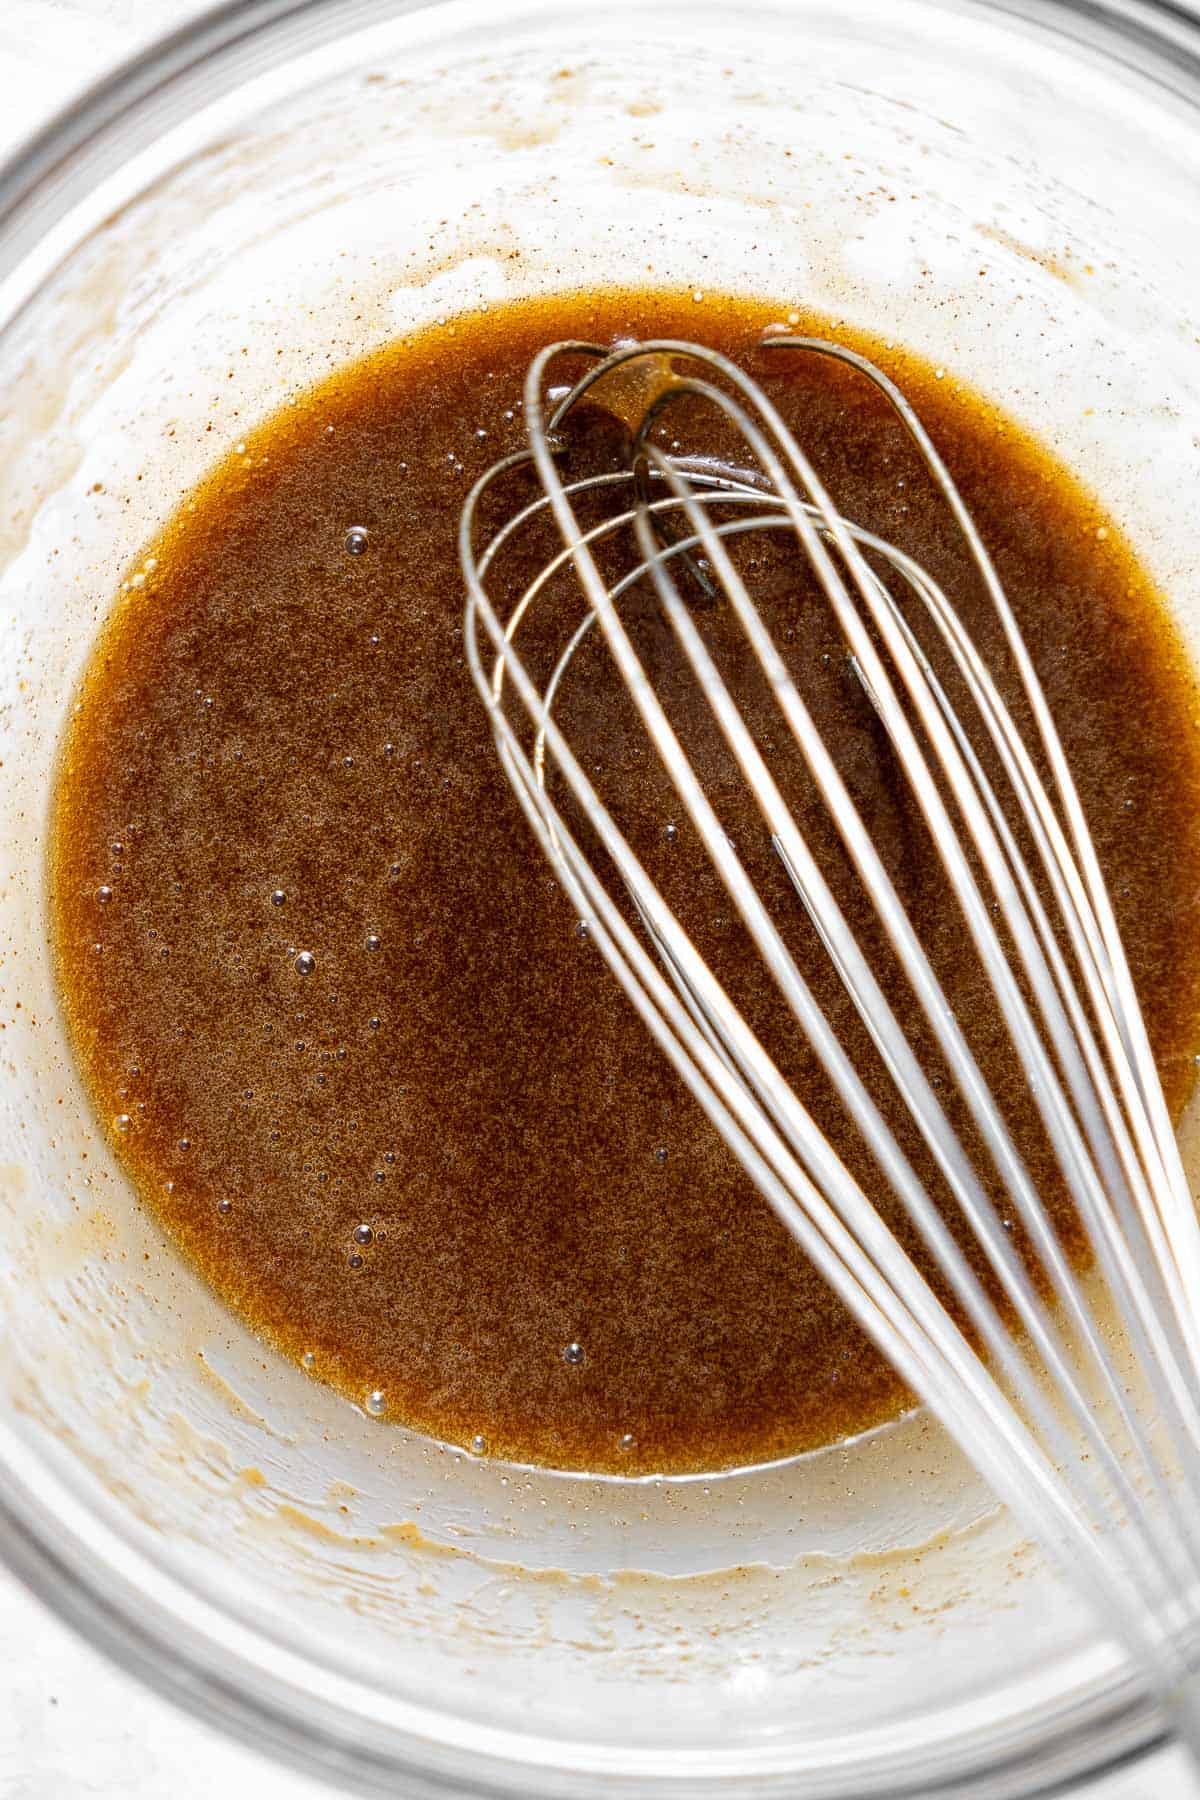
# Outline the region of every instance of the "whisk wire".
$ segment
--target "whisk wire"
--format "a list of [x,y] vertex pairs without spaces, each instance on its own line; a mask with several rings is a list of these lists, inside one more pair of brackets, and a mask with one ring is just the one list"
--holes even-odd
[[[874,698],[929,824],[1031,1082],[1037,1102],[1090,1232],[1103,1234],[1098,1246],[1111,1282],[1115,1262],[1121,1266],[1123,1298],[1155,1334],[1158,1321],[1131,1269],[1094,1164],[1083,1155],[1067,1104],[998,941],[934,783],[869,637],[864,633],[831,563],[822,556],[817,568],[861,667],[868,669]],[[1092,1096],[1080,1068],[1077,1047],[1001,856],[961,763],[948,751],[954,737],[939,736],[940,716],[928,709],[918,667],[910,656],[904,677],[985,865],[1003,915],[1016,940],[1077,1106],[1084,1114],[1088,1136],[1101,1135]],[[905,647],[904,634],[896,632],[890,609],[878,606],[876,584],[812,469],[771,407],[736,366],[714,356],[713,361],[741,387],[752,391],[844,556],[848,546],[855,584],[882,633],[884,618],[893,629],[887,648]],[[751,421],[710,383],[678,383],[648,412],[642,430],[683,392],[697,393],[736,419],[745,439],[792,511],[806,552],[821,548],[810,519],[797,507],[786,474]],[[802,749],[814,738],[810,720],[806,733],[797,728],[801,707],[789,676],[744,588],[726,557],[723,569],[729,595]],[[1077,1325],[1089,1332],[1090,1321],[1080,1316],[1075,1284],[1026,1179],[1017,1191],[1024,1200],[1023,1215],[1064,1304],[1074,1311]],[[965,1079],[965,1066],[959,1085],[981,1098],[995,1121],[990,1093],[975,1070]],[[913,934],[905,930],[905,968],[927,965]],[[844,837],[851,810],[844,791],[830,807]],[[1175,1389],[1194,1426],[1195,1416],[1186,1384]],[[660,473],[670,472],[665,457],[651,449]],[[1006,1145],[1010,1180],[1021,1180]],[[930,1016],[936,1030],[946,1011],[942,1005]],[[1159,1357],[1168,1354],[1161,1340],[1154,1346]],[[897,906],[889,930],[902,914]]]
[[[944,591],[906,554],[841,515],[771,401],[745,372],[715,353],[670,339],[609,351],[583,342],[546,348],[529,367],[524,403],[528,447],[503,459],[476,484],[461,515],[460,554],[468,588],[466,648],[506,772],[534,832],[637,1012],[779,1217],[913,1390],[927,1401],[998,1491],[1063,1562],[1118,1636],[1138,1654],[1192,1742],[1200,1745],[1200,1719],[1190,1678],[1200,1538],[1186,1495],[1200,1469],[1199,1232],[1108,896],[1049,710],[998,578],[959,494],[911,407],[883,373],[840,346],[780,336],[769,347],[837,357],[868,375],[897,411],[944,497],[1003,627],[1066,820],[1066,832],[1010,711]],[[754,530],[790,533],[816,577],[928,828],[1096,1256],[1100,1274],[1154,1399],[1158,1423],[1145,1419],[1117,1367],[1005,1122],[862,820],[727,547]],[[991,1363],[968,1341],[767,1053],[618,828],[553,717],[562,682],[587,633],[596,626],[712,865],[884,1178],[917,1228]],[[620,601],[647,580],[763,818],[771,841],[882,1061],[1024,1333],[1017,1339],[940,1214],[806,982],[696,773],[620,618]],[[802,833],[672,574],[674,564],[700,573],[738,620],[1030,1243],[1058,1304],[1047,1308]],[[607,374],[639,355],[701,363],[706,379],[678,376],[648,402],[632,439],[633,468],[565,481],[558,470],[567,415]],[[1051,917],[994,783],[897,597],[866,560],[867,552],[893,573],[927,616],[965,686],[1050,892]],[[685,399],[715,407],[737,432],[755,467],[664,453],[648,434],[668,408]],[[543,688],[530,676],[515,642],[530,609],[560,573],[577,580],[584,609]],[[562,542],[501,622],[487,592],[499,555],[530,523],[552,517]],[[534,471],[542,489],[476,552],[475,529],[483,494],[520,468]],[[632,925],[547,789],[550,764],[633,902]],[[546,417],[542,397],[550,364],[565,353],[591,365]],[[610,585],[593,552],[621,534],[632,535],[639,559]],[[1036,1018],[974,872],[976,857],[1036,1009]],[[585,495],[617,505],[585,531],[574,507]],[[509,714],[506,683],[534,732],[531,752]],[[1156,1430],[1172,1445],[1169,1463],[1152,1444]],[[495,659],[485,665],[479,623]]]
[[1113,1060],[1129,1091],[1125,1095],[1136,1130],[1150,1133],[1165,1182],[1158,1203],[1165,1204],[1169,1241],[1185,1279],[1190,1305],[1179,1315],[1184,1328],[1200,1333],[1200,1230],[1115,917],[1068,761],[1026,645],[988,551],[940,454],[907,398],[883,370],[848,347],[820,339],[779,334],[764,339],[766,349],[794,349],[830,358],[857,370],[883,394],[909,434],[952,515],[998,617],[1067,818],[1078,866],[1067,848],[1059,821],[1006,710],[1000,704],[988,671],[944,596],[938,610],[939,624],[954,637],[961,667],[968,663],[991,705],[980,709],[991,731],[993,718],[1006,720],[1009,748],[1023,768],[1029,795],[1053,849],[1049,855],[1039,846],[1043,869],[1053,882],[1064,881],[1071,894],[1072,908],[1062,908],[1088,941],[1096,933],[1103,949],[1096,968],[1110,991],[1113,1011],[1097,1009],[1102,1024],[1115,1022],[1127,1054]]
[[[746,1087],[723,1060],[687,1031],[687,1016],[677,1013],[670,993],[576,845],[562,817],[540,788],[507,719],[496,727],[518,778],[518,795],[545,849],[550,850],[549,820],[567,893],[593,923],[623,987],[685,1081],[807,1255],[875,1338],[903,1378],[948,1422],[952,1422],[983,1473],[1093,1596],[1119,1636],[1138,1645],[1165,1684],[1179,1677],[1166,1644],[1148,1631],[1147,1616],[1137,1603],[1146,1590],[1141,1568],[1129,1580],[1107,1562],[1090,1532],[1064,1503],[1053,1468],[965,1345],[949,1355],[939,1332],[932,1352],[921,1319],[930,1296],[888,1233],[866,1232],[866,1252],[771,1133]],[[516,664],[512,667],[532,716],[553,740],[558,733]],[[916,1279],[916,1315],[880,1271],[899,1268]],[[590,785],[568,754],[561,765],[576,796],[585,799]],[[505,653],[501,630],[489,610],[481,612],[497,652]],[[478,654],[472,627],[468,628],[468,646]]]
[[[1040,1328],[1039,1309],[1006,1245],[991,1228],[981,1233],[978,1203],[984,1198],[977,1188],[974,1207],[963,1193],[963,1171],[967,1166],[895,1020],[843,920],[838,916],[844,957],[853,960],[856,980],[847,984],[876,1043],[901,1086],[905,1098],[993,1262],[1001,1254],[1021,1316],[1047,1356],[1050,1349]],[[803,844],[784,803],[738,719],[729,696],[701,645],[693,623],[670,587],[664,563],[655,562],[653,572],[665,608],[777,840],[783,844],[785,864],[797,875],[797,862],[804,861],[808,879],[796,882],[799,890],[817,919],[835,917],[834,901]],[[1077,1290],[1044,1214],[1032,1193],[1028,1203],[1038,1236],[1038,1245],[1084,1336],[1093,1368],[1105,1381],[1129,1429],[1136,1432],[1136,1424],[1095,1338],[1093,1322],[1078,1299]],[[745,603],[753,622],[758,620],[738,576],[717,540],[705,536],[701,509],[696,508],[693,522],[738,614]],[[849,815],[850,801],[842,789],[829,803]],[[666,461],[659,458],[660,472],[671,483],[677,480]],[[964,1059],[969,1054],[951,1017],[949,1027],[958,1039]],[[904,1059],[905,1079],[899,1077],[894,1059]],[[849,1101],[852,1116],[860,1118],[861,1104]],[[871,995],[873,1007],[863,1005],[863,990]],[[772,682],[778,695],[782,682],[776,673]],[[813,904],[813,888],[819,890],[819,903]],[[797,697],[793,703],[798,714],[802,706]],[[844,961],[838,961],[844,977],[847,973]],[[905,925],[905,938],[916,943]],[[685,795],[690,812],[693,796]],[[900,904],[889,894],[898,914]],[[715,853],[706,833],[710,856]],[[824,780],[833,785],[829,771]],[[752,929],[759,923],[748,919]]]
[[[638,520],[638,538],[664,609],[766,820],[774,842],[883,1059],[936,1158],[975,1235],[1002,1280],[1022,1322],[1053,1380],[1078,1411],[1089,1443],[1112,1481],[1127,1514],[1138,1509],[1136,1496],[1062,1354],[1059,1337],[996,1217],[869,965],[796,825],[661,558],[655,558],[647,519]],[[785,967],[778,982],[894,1190],[899,1194],[996,1361],[1011,1373],[1008,1337],[937,1213],[802,983],[769,919],[742,914],[752,930],[770,936],[773,968]],[[1139,1455],[1156,1471],[1136,1417],[1096,1339],[1093,1321],[1081,1306],[1091,1369],[1110,1388],[1110,1395]],[[721,842],[721,826],[702,797],[680,789],[689,811],[700,825],[709,853],[718,864],[731,854]],[[737,574],[697,508],[694,520],[705,551],[736,606]],[[1180,1521],[1184,1542],[1196,1540],[1190,1517]],[[1160,1498],[1171,1507],[1176,1503],[1167,1483],[1159,1482]],[[664,460],[659,473],[674,486],[678,479]],[[646,723],[658,745],[657,723],[646,711]],[[641,707],[645,688],[633,689]]]

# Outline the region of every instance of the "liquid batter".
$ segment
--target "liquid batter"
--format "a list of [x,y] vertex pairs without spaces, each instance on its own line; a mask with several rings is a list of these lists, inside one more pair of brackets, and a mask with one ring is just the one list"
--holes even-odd
[[[551,338],[698,337],[750,366],[789,418],[846,512],[914,554],[947,586],[985,653],[1002,664],[998,633],[901,429],[844,369],[755,349],[778,308],[722,298],[614,293],[526,304],[454,321],[338,372],[247,437],[180,509],[121,594],[97,642],[66,737],[54,803],[51,892],[63,1007],[96,1113],[144,1202],[227,1302],[279,1349],[380,1416],[519,1460],[629,1472],[717,1467],[787,1454],[872,1426],[906,1404],[901,1386],[776,1222],[650,1041],[568,907],[507,786],[463,659],[457,515],[472,480],[523,436],[518,400],[529,357]],[[913,399],[963,491],[1021,620],[1072,763],[1111,889],[1172,1108],[1185,1101],[1200,1027],[1198,757],[1193,679],[1160,602],[1110,519],[1011,424],[910,357],[866,343]],[[785,633],[848,780],[990,1070],[1012,1065],[917,818],[826,611],[799,592],[783,549],[756,551],[764,608]],[[694,910],[697,939],[731,981],[756,982],[725,902],[652,768],[593,645],[563,695],[564,720],[625,795],[634,844]],[[749,1000],[783,1066],[865,1183],[880,1185],[768,994]],[[1019,1087],[1005,1107],[1066,1237],[1072,1220]],[[855,1047],[855,1022],[815,942],[805,972]],[[593,411],[574,426],[592,461],[616,455],[616,426]],[[806,827],[834,863],[837,843],[795,785]],[[661,648],[661,622],[641,603],[641,642]],[[704,627],[733,656],[719,606]]]

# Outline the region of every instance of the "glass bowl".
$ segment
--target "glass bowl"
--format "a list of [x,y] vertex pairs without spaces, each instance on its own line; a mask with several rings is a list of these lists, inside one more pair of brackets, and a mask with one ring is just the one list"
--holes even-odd
[[140,546],[240,433],[338,361],[469,304],[608,281],[746,291],[893,335],[993,397],[1077,469],[1141,550],[1191,641],[1200,636],[1200,589],[1193,554],[1200,475],[1194,203],[1200,169],[1200,31],[1174,7],[1130,0],[768,0],[735,9],[714,0],[614,0],[602,10],[551,1],[260,0],[210,13],[113,75],[49,125],[0,175],[0,837],[5,905],[0,921],[0,1546],[12,1567],[90,1639],[211,1722],[362,1790],[427,1795],[1017,1796],[1073,1782],[1157,1743],[1162,1727],[1131,1671],[924,1415],[790,1463],[684,1480],[621,1481],[502,1466],[375,1421],[272,1354],[224,1312],[140,1210],[90,1119],[64,1040],[48,962],[43,885],[47,794],[63,719],[99,618]]

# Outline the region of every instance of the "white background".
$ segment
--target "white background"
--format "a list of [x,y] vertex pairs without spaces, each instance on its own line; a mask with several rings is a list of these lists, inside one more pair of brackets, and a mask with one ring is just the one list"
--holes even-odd
[[[147,1693],[79,1641],[0,1570],[0,1800],[80,1800],[92,1796],[124,1800],[214,1800],[215,1795],[253,1793],[256,1800],[332,1800],[332,1789],[289,1772],[282,1772]],[[6,152],[74,92],[146,39],[170,29],[198,8],[189,0],[0,0],[0,155]],[[1088,1800],[1200,1800],[1200,1786],[1174,1753],[1092,1787]]]

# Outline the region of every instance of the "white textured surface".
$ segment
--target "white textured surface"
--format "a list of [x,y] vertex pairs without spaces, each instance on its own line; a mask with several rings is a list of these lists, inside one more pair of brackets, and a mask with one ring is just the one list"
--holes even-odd
[[[126,1800],[205,1800],[224,1792],[254,1791],[260,1800],[330,1800],[330,1790],[296,1775],[279,1771],[241,1747],[231,1745],[131,1682],[64,1629],[49,1613],[0,1572],[0,1800],[72,1800],[85,1796],[119,1796]],[[196,9],[184,0],[0,0],[0,152],[38,125],[64,99],[149,35],[169,29]],[[1193,1800],[1200,1792],[1178,1758],[1171,1755],[1093,1787],[1091,1800]]]

